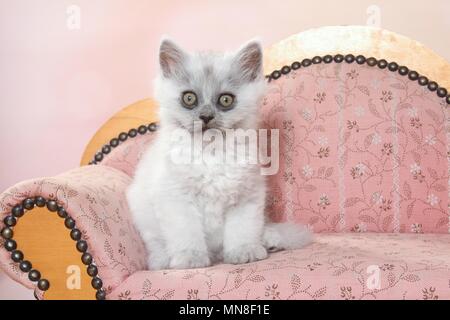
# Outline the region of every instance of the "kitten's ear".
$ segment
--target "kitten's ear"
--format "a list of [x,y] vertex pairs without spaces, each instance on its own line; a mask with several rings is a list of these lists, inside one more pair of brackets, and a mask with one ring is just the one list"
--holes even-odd
[[184,61],[186,58],[187,54],[179,47],[172,41],[168,39],[162,39],[159,52],[159,61],[162,73],[163,73],[164,77],[169,78],[181,72]]
[[238,52],[236,56],[236,60],[238,64],[239,72],[241,73],[241,77],[246,81],[250,82],[255,80],[263,75],[262,68],[262,57],[263,55],[262,50],[262,46],[258,40],[251,40],[242,47]]

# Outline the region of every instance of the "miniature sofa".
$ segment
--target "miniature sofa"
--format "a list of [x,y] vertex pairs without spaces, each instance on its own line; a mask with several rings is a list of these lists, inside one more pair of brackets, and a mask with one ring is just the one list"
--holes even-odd
[[88,146],[80,167],[54,177],[29,180],[13,186],[0,195],[0,212],[2,219],[1,267],[10,277],[35,291],[36,298],[58,299],[275,299],[450,299],[449,143],[450,135],[449,110],[450,98],[446,89],[450,82],[450,64],[414,41],[387,31],[365,27],[326,27],[295,35],[266,50],[265,67],[269,89],[261,104],[262,128],[280,129],[280,167],[278,173],[268,177],[269,188],[267,210],[274,221],[290,220],[308,225],[316,234],[313,243],[303,249],[273,253],[266,260],[240,265],[221,264],[202,269],[145,271],[146,252],[142,241],[131,219],[124,194],[131,181],[137,161],[158,132],[156,105],[152,100],[145,100],[127,108],[111,119],[97,134]]

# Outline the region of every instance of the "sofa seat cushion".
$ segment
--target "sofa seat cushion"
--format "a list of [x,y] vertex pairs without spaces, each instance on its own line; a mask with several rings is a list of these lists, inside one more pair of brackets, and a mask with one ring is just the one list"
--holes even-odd
[[138,272],[129,277],[117,288],[108,294],[108,299],[278,299],[450,299],[450,235],[441,234],[323,233],[316,235],[313,243],[304,249],[272,253],[267,260],[241,265],[220,264],[208,268],[177,270],[145,271]]

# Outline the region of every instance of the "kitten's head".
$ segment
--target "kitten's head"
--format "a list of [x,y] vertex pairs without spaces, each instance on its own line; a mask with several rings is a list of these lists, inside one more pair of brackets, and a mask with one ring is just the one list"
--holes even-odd
[[236,52],[216,53],[200,53],[190,54],[184,51],[170,40],[162,40],[159,53],[160,73],[155,82],[155,95],[160,104],[161,125],[186,129],[190,131],[194,131],[194,121],[199,121],[202,125],[203,130],[210,128],[222,129],[239,128],[255,128],[257,123],[257,113],[259,101],[264,91],[266,83],[262,72],[262,52],[261,45],[256,41],[249,42]]

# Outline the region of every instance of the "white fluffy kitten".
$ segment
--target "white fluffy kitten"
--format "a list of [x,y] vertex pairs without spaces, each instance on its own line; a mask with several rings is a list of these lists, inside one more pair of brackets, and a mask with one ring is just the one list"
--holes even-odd
[[262,52],[260,44],[254,41],[249,42],[236,52],[219,54],[207,53],[187,54],[170,40],[163,40],[160,47],[159,58],[161,71],[155,83],[155,94],[160,106],[160,129],[155,141],[146,152],[138,165],[133,182],[128,191],[127,197],[136,226],[139,230],[149,252],[148,267],[153,269],[205,267],[217,262],[234,263],[246,263],[266,258],[269,250],[292,249],[301,247],[310,241],[310,234],[305,227],[288,223],[266,223],[264,211],[266,192],[266,184],[257,164],[240,165],[235,163],[202,163],[178,164],[171,160],[171,150],[191,148],[191,144],[171,140],[171,132],[182,127],[192,135],[197,128],[193,123],[202,120],[201,131],[211,128],[223,131],[227,129],[257,129],[259,101],[266,87],[262,69]]

